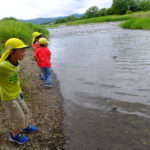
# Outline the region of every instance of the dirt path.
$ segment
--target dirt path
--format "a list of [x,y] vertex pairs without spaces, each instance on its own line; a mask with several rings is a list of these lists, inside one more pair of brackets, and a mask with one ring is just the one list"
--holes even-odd
[[0,112],[0,150],[16,150],[20,149],[27,150],[32,150],[34,149],[39,150],[43,149],[44,150],[62,150],[64,145],[65,140],[62,127],[63,115],[63,103],[61,95],[59,91],[59,85],[55,75],[53,81],[53,88],[49,89],[45,88],[43,82],[39,80],[38,76],[39,74],[39,69],[33,59],[33,54],[32,50],[28,50],[26,54],[25,60],[23,61],[22,66],[23,78],[23,89],[26,94],[27,92],[26,96],[27,104],[30,110],[31,114],[31,118],[32,124],[37,126],[40,128],[40,132],[35,134],[28,134],[27,136],[31,138],[31,139],[27,144],[23,145],[19,145],[11,142],[7,140],[8,127],[8,123],[5,117],[4,111],[1,107]]

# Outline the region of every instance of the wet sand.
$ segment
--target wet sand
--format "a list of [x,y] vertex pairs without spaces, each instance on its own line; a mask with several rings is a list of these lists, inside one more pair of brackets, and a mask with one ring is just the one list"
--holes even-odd
[[[144,117],[136,115],[136,111],[140,109],[150,114],[150,106],[148,106],[136,103],[131,104],[126,102],[121,102],[100,98],[102,109],[95,109],[84,107],[67,102],[65,105],[67,105],[65,109],[66,109],[67,116],[65,117],[65,121],[68,125],[65,131],[68,141],[66,142],[65,149],[68,150],[150,150],[150,121],[149,117]],[[122,113],[123,109],[128,109],[128,113],[132,113],[135,112],[135,114],[126,114]],[[115,111],[111,108],[114,108],[117,107],[117,110]]]

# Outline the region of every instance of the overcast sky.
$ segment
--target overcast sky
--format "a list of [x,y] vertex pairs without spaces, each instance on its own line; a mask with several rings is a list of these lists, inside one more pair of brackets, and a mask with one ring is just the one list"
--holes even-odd
[[110,8],[112,3],[112,0],[2,0],[1,4],[0,5],[0,19],[4,18],[5,17],[14,17],[18,19],[32,19],[41,17],[46,18],[61,16],[66,16],[77,13],[84,13],[89,7],[93,6],[97,6],[100,8]]

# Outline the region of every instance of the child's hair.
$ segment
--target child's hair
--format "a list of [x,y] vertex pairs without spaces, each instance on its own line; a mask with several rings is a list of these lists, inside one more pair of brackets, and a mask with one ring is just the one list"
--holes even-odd
[[40,35],[34,38],[36,39],[33,41],[33,45],[35,43],[37,38],[38,38],[38,39],[42,37],[42,35]]
[[16,53],[14,52],[18,49],[14,49],[10,50],[12,51],[6,59],[7,60],[9,60],[11,56],[11,53]]
[[40,47],[45,47],[45,44],[40,44]]

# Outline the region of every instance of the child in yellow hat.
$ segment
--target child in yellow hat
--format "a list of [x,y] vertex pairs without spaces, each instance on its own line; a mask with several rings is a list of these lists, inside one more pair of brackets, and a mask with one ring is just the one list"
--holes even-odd
[[30,126],[29,119],[29,111],[27,106],[24,100],[23,101],[23,96],[22,91],[20,87],[19,72],[19,62],[17,61],[22,61],[25,55],[25,49],[30,47],[29,46],[24,44],[24,42],[17,38],[11,38],[6,41],[5,46],[5,51],[0,59],[0,98],[3,106],[8,114],[10,122],[11,130],[12,130],[9,134],[9,140],[17,143],[22,144],[26,143],[29,139],[28,137],[22,135],[21,132],[37,132],[38,128],[31,125]]
[[32,48],[34,52],[37,48],[39,48],[40,47],[39,42],[38,42],[41,37],[42,37],[42,33],[38,32],[34,32],[32,35]]
[[47,48],[48,44],[48,42],[46,38],[40,38],[39,41],[40,47],[36,49],[35,53],[34,51],[35,58],[37,62],[37,64],[39,67],[42,73],[42,76],[39,78],[45,81],[45,86],[48,87],[52,87],[52,71],[51,66],[52,68],[51,59],[51,53],[50,49]]

